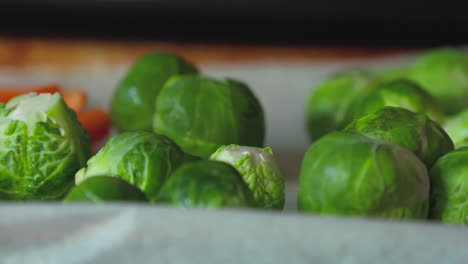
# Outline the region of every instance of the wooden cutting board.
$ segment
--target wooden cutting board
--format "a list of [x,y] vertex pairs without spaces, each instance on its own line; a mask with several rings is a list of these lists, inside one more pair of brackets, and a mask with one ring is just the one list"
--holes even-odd
[[45,65],[65,71],[84,66],[98,63],[107,67],[114,65],[130,63],[140,56],[151,51],[163,51],[174,52],[194,63],[219,62],[242,62],[264,60],[291,61],[297,62],[306,61],[339,61],[360,58],[371,58],[414,51],[418,49],[378,47],[377,48],[361,47],[296,46],[252,45],[209,44],[157,42],[104,41],[77,39],[38,38],[0,37],[0,67],[23,69]]

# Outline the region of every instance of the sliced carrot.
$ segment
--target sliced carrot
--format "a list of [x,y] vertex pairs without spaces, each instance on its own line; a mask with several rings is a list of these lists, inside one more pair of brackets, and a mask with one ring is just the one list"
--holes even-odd
[[55,84],[50,84],[52,85],[42,86],[37,88],[32,91],[32,92],[41,93],[61,93],[61,89],[59,85]]
[[0,102],[6,103],[7,102],[11,99],[17,96],[28,93],[32,92],[41,93],[54,93],[61,92],[60,90],[60,86],[55,84],[50,84],[52,85],[48,85],[39,87],[35,87],[17,86],[16,87],[12,86],[4,87],[4,89],[0,89]]
[[17,91],[13,90],[4,90],[0,92],[0,101],[1,103],[5,103],[9,101],[11,99],[17,96],[22,94],[22,91],[21,93]]
[[111,120],[109,115],[106,111],[101,108],[94,108],[89,110],[77,113],[78,118],[83,127],[87,130],[88,134],[90,135],[91,143],[95,143],[106,138],[109,134],[111,129]]
[[62,96],[67,105],[72,109],[77,112],[81,112],[84,108],[86,106],[87,100],[87,95],[85,91],[78,89],[73,89],[69,90],[65,90],[62,92]]

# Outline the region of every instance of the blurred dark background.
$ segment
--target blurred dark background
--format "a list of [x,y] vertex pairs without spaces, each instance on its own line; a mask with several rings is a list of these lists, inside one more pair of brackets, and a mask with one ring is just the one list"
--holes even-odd
[[2,0],[0,4],[0,34],[19,36],[49,36],[136,40],[159,40],[201,42],[255,43],[384,46],[422,46],[462,44],[468,42],[468,18],[463,3],[446,1],[433,3],[416,1],[395,1],[293,0],[245,0],[227,1],[205,0],[41,0]]

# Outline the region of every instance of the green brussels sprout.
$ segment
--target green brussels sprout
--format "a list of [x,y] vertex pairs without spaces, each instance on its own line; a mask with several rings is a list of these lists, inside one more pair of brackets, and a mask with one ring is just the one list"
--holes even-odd
[[392,68],[378,73],[378,77],[380,82],[386,82],[401,79],[407,79],[407,77],[409,69],[408,67],[395,67],[397,68]]
[[468,225],[468,147],[462,147],[445,155],[438,160],[430,171],[431,183],[431,199],[430,218],[440,220],[447,223]]
[[407,77],[418,83],[432,95],[438,102],[442,106],[444,113],[450,115],[458,113],[468,106],[468,59],[465,54],[449,47],[444,47],[428,51],[417,59],[411,67]]
[[187,153],[206,159],[221,145],[235,144],[258,147],[263,147],[265,134],[265,124],[263,108],[248,86],[243,83],[233,80],[219,80],[203,76],[194,75],[172,76],[165,84],[157,100],[154,121],[154,132],[167,136],[176,142]]
[[83,168],[76,173],[75,177],[75,181],[77,185],[88,178],[103,175],[121,178],[131,184],[136,186],[142,190],[150,201],[154,200],[162,185],[169,175],[186,160],[184,152],[171,140],[167,137],[150,132],[141,130],[139,131],[128,131],[111,138],[106,144],[98,153],[88,160],[87,167]]
[[214,161],[200,160],[201,161],[188,162],[179,167],[167,180],[163,186],[156,201],[163,204],[168,204],[176,207],[195,208],[243,207],[254,207],[252,195],[241,175],[231,166],[223,162]]
[[277,164],[271,148],[259,148],[242,146],[231,144],[232,145],[222,146],[214,153],[210,157],[211,160],[226,162],[238,170],[252,192],[255,201],[259,207],[269,209],[284,209],[285,195],[284,191],[285,187],[284,178]]
[[452,141],[440,125],[428,118],[425,114],[413,112],[404,108],[396,107],[385,107],[378,110],[352,122],[344,131],[362,133],[375,138],[403,146],[411,151],[419,157],[425,164],[427,168],[431,168],[434,162],[440,157],[453,150],[454,148]]
[[162,87],[169,77],[176,74],[182,74],[197,73],[197,68],[184,60],[180,57],[174,54],[162,52],[148,54],[138,59],[131,67],[124,77],[121,79],[116,88],[113,95],[110,112],[113,123],[120,131],[141,130],[146,130],[151,131],[156,99]]
[[6,104],[0,104],[0,197],[7,200],[53,200],[62,199],[74,184],[74,174],[83,166],[92,153],[89,136],[85,129],[80,125],[75,112],[68,107],[59,93],[51,94],[40,94],[30,93],[13,98]]
[[185,153],[184,162],[196,161],[201,160],[203,159],[197,156],[194,156],[187,153]]
[[360,70],[344,72],[335,75],[319,84],[311,93],[307,102],[306,118],[307,128],[310,140],[315,141],[322,136],[332,131],[344,129],[354,118],[350,115],[350,108],[363,90],[367,90],[373,85],[376,80],[376,76],[367,71]]
[[95,177],[87,178],[82,182],[71,190],[64,199],[64,203],[79,202],[94,202],[96,203],[110,201],[147,201],[146,196],[138,188],[119,178],[107,176],[97,176]]
[[444,126],[445,131],[446,131],[453,141],[456,149],[463,146],[468,146],[468,108],[466,110],[460,113],[455,116],[450,117],[447,121]]
[[412,152],[398,145],[374,139],[364,135],[356,133],[338,131],[329,133],[313,144],[307,151],[302,162],[299,181],[298,202],[298,209],[304,212],[327,215],[362,216],[396,219],[427,218],[429,193],[429,179],[426,167]]
[[404,79],[399,79],[386,82],[380,82],[375,88],[361,94],[361,98],[356,101],[352,110],[353,114],[353,119],[359,118],[375,111],[385,106],[402,107],[415,112],[419,112],[423,113],[440,124],[443,122],[443,116],[440,107],[431,95],[421,88],[419,85],[412,81]]

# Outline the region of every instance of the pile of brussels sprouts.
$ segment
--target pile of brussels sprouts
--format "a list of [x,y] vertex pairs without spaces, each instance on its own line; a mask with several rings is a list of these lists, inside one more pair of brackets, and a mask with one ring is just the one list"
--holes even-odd
[[245,83],[231,79],[216,79],[198,72],[196,68],[175,54],[165,53],[151,53],[137,60],[116,87],[112,98],[111,115],[119,134],[110,138],[96,154],[92,154],[89,136],[77,119],[76,113],[67,106],[60,94],[38,94],[32,93],[14,98],[6,104],[0,104],[0,199],[17,201],[60,200],[66,203],[87,202],[98,203],[116,201],[139,202],[189,208],[244,207],[270,209],[283,209],[285,200],[284,179],[271,149],[264,146],[265,124],[263,108],[256,96]]
[[[265,118],[261,103],[246,83],[232,79],[217,79],[199,72],[195,66],[172,53],[152,53],[139,58],[119,82],[112,96],[111,115],[118,134],[107,141],[106,145],[93,155],[88,134],[59,94],[28,94],[19,96],[0,106],[0,199],[13,201],[61,200],[67,203],[86,202],[97,203],[115,201],[139,202],[187,208],[243,207],[282,210],[285,202],[285,181],[271,148],[264,146]],[[443,48],[429,51],[406,67],[385,72],[358,70],[337,73],[324,81],[310,93],[307,111],[307,128],[312,142],[303,159],[299,178],[298,211],[315,214],[387,218],[392,219],[433,219],[451,223],[468,224],[468,57],[455,49]]]
[[379,72],[361,69],[341,72],[330,77],[321,83],[312,91],[308,100],[306,124],[310,139],[313,143],[307,151],[302,162],[299,182],[298,207],[300,211],[318,214],[374,217],[394,219],[429,219],[448,223],[468,225],[468,55],[451,48],[439,48],[427,51],[405,67]]

